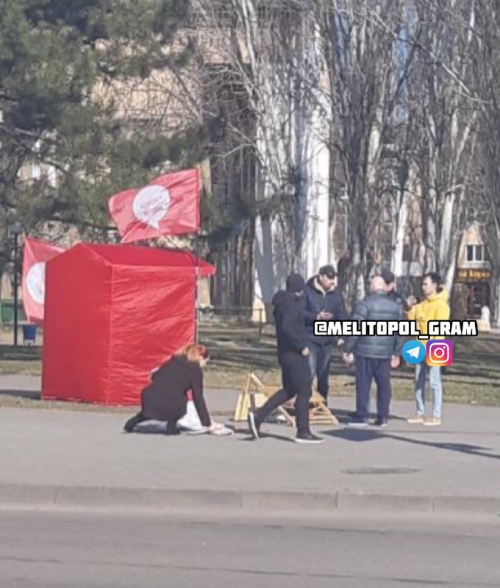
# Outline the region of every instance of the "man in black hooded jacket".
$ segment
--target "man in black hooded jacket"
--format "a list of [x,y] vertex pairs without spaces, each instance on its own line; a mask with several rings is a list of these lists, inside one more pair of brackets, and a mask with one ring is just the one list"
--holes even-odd
[[274,394],[256,413],[249,411],[248,416],[249,429],[255,439],[259,438],[260,427],[267,417],[280,406],[296,396],[295,407],[297,432],[295,441],[299,443],[320,443],[325,440],[311,433],[309,425],[309,402],[311,394],[311,384],[308,357],[307,334],[301,298],[303,294],[305,283],[303,277],[298,274],[291,274],[286,280],[286,291],[280,291],[273,298],[275,326],[276,326],[278,359],[282,372],[282,380],[283,388]]

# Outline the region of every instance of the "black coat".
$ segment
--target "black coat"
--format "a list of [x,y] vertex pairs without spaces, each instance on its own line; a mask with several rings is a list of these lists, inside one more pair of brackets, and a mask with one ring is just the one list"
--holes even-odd
[[[403,338],[396,334],[388,336],[351,336],[346,338],[345,352],[355,351],[356,355],[370,358],[387,359],[401,354],[403,342]],[[398,321],[403,319],[401,307],[395,300],[384,291],[378,291],[369,295],[357,305],[353,314],[353,320],[365,320]]]
[[282,356],[285,354],[301,354],[302,350],[307,347],[307,332],[305,326],[302,297],[288,291],[279,291],[273,298],[274,312],[277,340],[278,356]]
[[318,336],[314,335],[314,323],[317,319],[318,313],[323,310],[332,314],[334,320],[347,320],[350,318],[345,309],[343,297],[340,291],[336,288],[326,292],[316,284],[316,277],[312,277],[307,283],[304,292],[304,313],[308,337],[308,341],[321,345],[332,344],[336,338],[322,335]]
[[203,395],[203,370],[197,362],[188,362],[184,356],[174,356],[164,364],[152,375],[152,381],[143,391],[141,396],[142,412],[146,419],[175,422],[180,419],[186,414],[187,404],[187,393],[190,389],[193,394],[193,400],[202,425],[207,427],[211,425],[211,421]]

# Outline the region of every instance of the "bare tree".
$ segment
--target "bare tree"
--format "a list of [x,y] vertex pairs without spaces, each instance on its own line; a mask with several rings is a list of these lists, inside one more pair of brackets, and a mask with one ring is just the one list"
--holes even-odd
[[328,118],[332,121],[334,137],[330,145],[333,157],[341,163],[343,192],[346,197],[349,219],[349,260],[348,281],[352,299],[364,295],[367,251],[377,243],[377,229],[386,204],[395,195],[391,189],[392,173],[383,156],[387,144],[392,142],[398,106],[412,55],[411,51],[402,56],[398,52],[404,19],[405,2],[399,0],[350,2],[342,0],[320,0],[317,11],[327,64],[329,79],[327,96]]
[[476,14],[475,2],[455,0],[445,3],[435,0],[417,0],[410,18],[410,42],[418,49],[414,69],[408,83],[409,102],[419,123],[416,128],[414,162],[416,166],[423,223],[423,240],[425,248],[425,271],[437,270],[444,276],[447,287],[451,291],[456,268],[456,258],[460,239],[459,222],[469,186],[470,168],[476,137],[474,131],[478,113],[478,107],[472,86],[472,52],[475,41],[474,29]]
[[[258,0],[231,0],[223,4],[200,0],[195,0],[196,11],[206,28],[199,43],[200,54],[206,67],[216,63],[222,64],[246,93],[255,124],[253,136],[241,132],[241,145],[253,145],[258,165],[256,216],[256,295],[266,303],[270,303],[275,290],[282,285],[286,274],[293,270],[307,272],[327,252],[328,236],[328,156],[324,161],[328,130],[318,113],[318,104],[321,99],[318,89],[321,81],[322,67],[319,33],[309,6],[297,0],[266,2]],[[313,234],[311,219],[318,216],[325,234]],[[312,254],[308,251],[316,246],[323,250]],[[323,196],[323,209],[318,211],[318,202]]]
[[477,191],[480,197],[479,202],[487,212],[487,221],[484,227],[484,234],[490,255],[490,259],[494,275],[494,318],[498,326],[500,322],[500,161],[500,8],[496,0],[478,0],[477,5],[477,17],[475,25],[475,31],[477,42],[473,57],[474,88],[480,100],[479,137],[478,159],[477,166],[483,188]]

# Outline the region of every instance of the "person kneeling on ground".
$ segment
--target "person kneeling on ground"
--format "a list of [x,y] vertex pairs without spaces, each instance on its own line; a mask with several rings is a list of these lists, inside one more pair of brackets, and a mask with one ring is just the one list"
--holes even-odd
[[311,382],[308,358],[307,335],[305,319],[301,300],[306,282],[300,274],[292,274],[287,278],[286,291],[280,291],[273,297],[274,313],[277,337],[278,358],[282,373],[283,388],[275,394],[256,412],[248,411],[248,422],[250,431],[254,439],[258,439],[261,425],[270,414],[280,406],[296,396],[295,406],[297,433],[295,441],[299,443],[322,443],[324,439],[313,434],[309,427],[309,400],[311,396]]
[[157,370],[152,374],[152,381],[141,393],[141,411],[125,423],[124,430],[130,434],[139,423],[149,420],[167,421],[166,435],[178,435],[180,432],[176,423],[186,415],[188,398],[187,393],[191,390],[193,394],[193,399],[201,424],[212,432],[222,429],[222,425],[212,422],[205,401],[203,393],[203,370],[209,359],[209,353],[205,345],[191,344],[175,354]]

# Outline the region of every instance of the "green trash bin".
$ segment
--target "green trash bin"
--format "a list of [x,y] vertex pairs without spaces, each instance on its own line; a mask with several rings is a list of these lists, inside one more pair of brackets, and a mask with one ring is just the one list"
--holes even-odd
[[[14,301],[9,299],[1,300],[1,311],[0,315],[2,324],[5,326],[13,326],[14,322]],[[21,300],[18,304],[18,320],[19,324],[26,321],[26,317],[25,315],[23,306]]]

